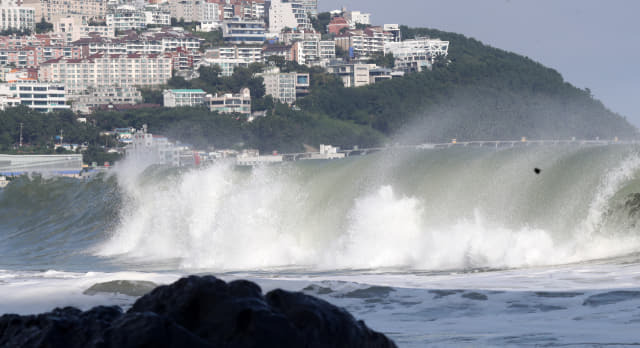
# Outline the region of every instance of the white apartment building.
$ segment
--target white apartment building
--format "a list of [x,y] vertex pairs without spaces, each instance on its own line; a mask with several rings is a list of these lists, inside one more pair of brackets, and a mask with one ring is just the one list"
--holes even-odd
[[81,15],[86,19],[105,19],[106,17],[108,2],[103,0],[75,0],[71,1],[51,0],[40,0],[42,11],[42,15],[48,22],[52,22],[55,17],[60,16],[64,16],[76,14]]
[[224,77],[232,76],[235,68],[240,67],[248,67],[250,63],[244,59],[238,58],[214,58],[212,59],[203,59],[202,65],[208,66],[211,65],[217,65],[221,68],[220,76],[226,76]]
[[309,30],[313,28],[301,0],[272,0],[269,9],[269,32],[273,34],[279,34],[284,28],[299,29],[305,29]]
[[18,103],[40,112],[49,112],[61,110],[70,109],[70,106],[66,104],[66,100],[65,85],[56,83],[43,83],[32,81],[21,81],[13,83],[0,84],[0,95],[4,96],[4,101],[6,106],[16,105]]
[[90,33],[95,33],[103,37],[115,37],[114,29],[107,26],[96,26],[87,24],[86,20],[79,15],[69,15],[67,16],[60,16],[55,18],[52,24],[54,33],[61,35],[67,43],[70,43],[78,40],[84,37],[88,37]]
[[20,105],[20,98],[18,97],[14,97],[10,95],[5,95],[1,94],[3,93],[1,86],[0,89],[0,110],[3,111],[7,109],[7,108],[16,107]]
[[169,0],[169,5],[171,17],[179,20],[183,20],[186,22],[198,22],[202,20],[203,8],[205,0]]
[[0,6],[0,30],[18,30],[23,31],[27,30],[33,33],[35,32],[35,9],[30,7],[6,6]]
[[171,26],[171,17],[170,13],[161,8],[157,6],[148,6],[144,8],[145,22],[147,26],[151,25],[164,26]]
[[402,41],[401,34],[400,26],[397,24],[384,24],[383,27],[383,31],[390,34],[391,35],[393,39],[391,40],[394,42],[398,42]]
[[132,86],[101,86],[94,88],[89,88],[84,94],[72,96],[69,98],[72,102],[72,110],[77,112],[90,113],[92,108],[95,108],[103,105],[116,104],[135,104],[143,101],[141,93],[138,89]]
[[237,18],[223,21],[223,37],[225,41],[236,44],[263,44],[266,38],[264,22],[257,20],[244,20]]
[[438,39],[422,38],[407,40],[400,42],[389,42],[385,44],[385,54],[393,54],[395,61],[395,68],[404,71],[408,73],[413,72],[419,72],[427,69],[431,69],[433,63],[433,59],[438,56],[446,57],[448,54],[449,42]]
[[341,78],[344,86],[348,88],[353,87],[358,87],[367,85],[371,83],[370,74],[370,70],[377,68],[376,64],[352,64],[340,62],[338,63],[333,63],[327,67],[328,72],[336,75]]
[[137,30],[142,30],[146,28],[147,18],[145,12],[132,6],[121,6],[109,12],[106,16],[106,22],[109,29],[114,31]]
[[214,2],[210,2],[204,1],[202,5],[201,11],[200,22],[207,22],[212,21],[221,22],[220,9],[220,4]]
[[294,43],[295,60],[302,65],[309,65],[318,63],[322,61],[327,61],[336,57],[335,42],[329,40],[325,41],[315,40],[307,40],[303,41],[299,41]]
[[380,27],[370,27],[363,30],[352,30],[342,35],[335,38],[336,45],[347,51],[355,58],[368,58],[375,54],[380,54],[384,53],[385,43],[393,42],[394,36],[390,33],[386,32]]
[[352,29],[355,29],[357,24],[366,25],[371,25],[371,14],[369,13],[365,13],[358,11],[347,11],[344,15],[344,17],[347,21]]
[[236,45],[232,46],[227,46],[219,47],[205,51],[205,59],[241,59],[248,63],[254,63],[263,62],[263,52],[262,47],[248,46],[241,46]]
[[[123,42],[119,40],[95,40],[89,39],[87,44],[90,55],[101,53],[112,55],[115,54],[132,54],[136,53],[145,54],[160,54],[164,52],[161,43],[144,41],[134,42]],[[78,45],[83,42],[83,40],[77,42]]]
[[126,156],[140,163],[150,163],[175,166],[180,166],[180,149],[169,142],[166,137],[154,136],[152,134],[147,132],[147,126],[143,124],[143,129],[137,131],[133,134],[131,144],[126,149]]
[[287,45],[291,44],[297,41],[314,41],[321,40],[321,35],[313,30],[291,30],[283,32],[279,35],[279,41],[284,44]]
[[237,94],[231,94],[233,93],[223,94],[208,95],[205,99],[208,106],[211,111],[215,111],[221,113],[238,113],[248,118],[251,116],[251,100],[250,91],[248,88],[244,88]]
[[246,18],[250,18],[259,20],[263,20],[265,17],[265,3],[263,2],[253,1],[251,2],[250,11],[249,9],[245,9],[244,17]]
[[51,82],[63,82],[69,94],[75,95],[82,94],[90,87],[111,86],[155,86],[164,84],[172,77],[172,59],[159,55],[142,55],[136,54],[124,55],[115,55],[97,54],[83,59],[57,59],[42,63],[39,73],[40,80]]
[[307,73],[296,73],[298,72],[282,73],[277,67],[257,75],[263,77],[265,88],[265,94],[269,95],[283,103],[291,104],[295,103],[296,99],[306,95],[309,93],[310,81],[310,75]]
[[206,92],[200,89],[169,89],[163,91],[163,106],[168,107],[190,107],[199,105],[203,105],[205,101]]
[[317,5],[318,1],[319,0],[301,0],[302,6],[305,13],[309,14],[314,17],[316,17],[318,13]]
[[90,38],[82,39],[74,43],[77,46],[85,47],[90,55],[102,52],[110,54],[131,54],[135,53],[150,54],[158,54],[168,52],[174,52],[181,48],[194,52],[199,50],[200,44],[203,40],[195,36],[180,29],[172,28],[154,28],[139,35],[132,33],[124,37],[115,39],[103,38]]

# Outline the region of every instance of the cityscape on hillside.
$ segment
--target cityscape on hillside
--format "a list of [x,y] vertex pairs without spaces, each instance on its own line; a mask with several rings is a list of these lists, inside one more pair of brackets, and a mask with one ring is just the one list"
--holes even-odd
[[[237,91],[220,91],[211,94],[202,89],[172,88],[167,83],[177,77],[188,81],[198,78],[202,68],[213,67],[220,77],[231,77],[236,69],[261,64],[254,76],[262,77],[265,93],[276,101],[296,109],[296,100],[310,93],[311,75],[304,71],[281,71],[276,62],[291,62],[303,67],[312,67],[336,76],[346,88],[359,87],[431,69],[438,58],[448,56],[449,42],[427,37],[403,40],[399,24],[372,25],[371,14],[345,8],[318,14],[317,0],[71,0],[0,0],[0,111],[21,105],[44,113],[65,110],[73,111],[79,122],[86,122],[86,116],[97,110],[127,110],[151,107],[203,107],[215,114],[235,114],[249,121],[266,115],[265,111],[252,108],[252,95],[247,85]],[[149,102],[143,99],[143,90],[154,90],[162,96],[162,104]],[[134,130],[113,131],[124,144],[132,139]],[[77,150],[72,144],[64,144],[61,135],[59,145],[71,150]]]

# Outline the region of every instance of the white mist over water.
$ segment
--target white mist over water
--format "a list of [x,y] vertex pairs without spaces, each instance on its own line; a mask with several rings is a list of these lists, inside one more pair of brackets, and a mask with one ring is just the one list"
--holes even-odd
[[[377,165],[375,157],[352,159],[332,164],[330,170],[319,167],[309,170],[302,163],[240,170],[225,162],[179,174],[151,174],[139,171],[119,170],[117,175],[125,198],[120,223],[110,239],[98,247],[96,254],[149,261],[178,260],[180,268],[188,269],[231,270],[253,270],[288,267],[324,270],[337,269],[372,269],[439,270],[489,268],[512,268],[569,263],[623,255],[640,250],[640,242],[633,233],[604,233],[604,221],[614,195],[635,176],[640,166],[640,158],[635,154],[622,156],[612,168],[608,162],[593,166],[596,173],[592,187],[577,197],[560,197],[568,202],[584,202],[570,231],[559,231],[542,227],[547,218],[541,215],[534,221],[514,221],[510,214],[499,215],[501,210],[478,206],[460,213],[446,224],[433,223],[434,207],[449,214],[461,207],[447,204],[446,196],[427,196],[420,191],[408,192],[400,190],[397,182],[371,183],[362,190],[350,190],[351,181],[335,177],[328,186],[325,179],[344,167],[356,172],[349,175],[366,176],[367,170]],[[491,182],[496,175],[513,184],[503,188],[516,198],[530,190],[513,168],[527,165],[520,159],[511,161],[513,154],[506,150],[483,153],[483,161],[468,169],[481,180]],[[480,193],[490,206],[492,201],[501,202],[506,192],[486,193],[479,187],[457,200],[472,199]],[[423,180],[473,187],[472,183],[460,183],[455,176],[445,177],[436,169],[432,177],[425,171]],[[431,156],[450,156],[455,163],[456,153],[414,153],[415,161]],[[493,161],[514,171],[505,173],[487,165],[487,161]],[[580,150],[563,150],[567,159],[577,158]],[[556,161],[561,173],[568,161]],[[355,161],[364,165],[350,167]],[[535,208],[524,205],[522,211]],[[417,188],[425,183],[415,182]]]

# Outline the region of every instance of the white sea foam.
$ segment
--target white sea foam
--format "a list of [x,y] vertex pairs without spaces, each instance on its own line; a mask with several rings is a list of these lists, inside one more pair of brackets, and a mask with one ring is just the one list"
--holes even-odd
[[[508,212],[499,217],[505,194],[482,191],[484,206],[474,208],[471,213],[463,211],[448,223],[433,223],[434,209],[448,213],[467,205],[463,197],[438,205],[438,198],[398,192],[393,183],[371,186],[361,191],[343,190],[337,181],[329,193],[311,177],[299,176],[294,166],[254,168],[251,172],[239,172],[230,165],[223,163],[147,182],[139,170],[122,170],[118,177],[125,196],[120,223],[110,239],[95,251],[100,256],[121,256],[146,260],[178,260],[183,269],[240,270],[295,266],[323,269],[382,268],[436,270],[524,267],[561,264],[617,256],[640,250],[640,241],[630,233],[600,233],[603,218],[616,192],[635,175],[640,165],[640,157],[633,155],[622,159],[618,166],[602,172],[598,186],[580,193],[575,199],[583,203],[582,223],[576,221],[570,230],[557,231],[524,221],[512,221]],[[511,184],[503,189],[518,190],[518,179],[501,170],[500,176]],[[329,203],[320,203],[327,194],[335,196]],[[513,166],[527,165],[523,160],[514,160]],[[467,200],[473,200],[474,191],[469,191]],[[493,173],[477,173],[491,178]],[[340,201],[341,205],[332,205],[331,201]]]

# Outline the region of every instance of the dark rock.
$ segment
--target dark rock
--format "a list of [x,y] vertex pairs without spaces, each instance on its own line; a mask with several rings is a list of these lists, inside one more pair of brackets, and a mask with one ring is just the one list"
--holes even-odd
[[106,282],[94,284],[82,293],[86,295],[95,295],[101,293],[114,293],[132,296],[142,296],[157,287],[157,284],[149,281],[116,280],[114,281]]
[[59,308],[45,314],[22,316],[8,314],[0,317],[0,347],[94,347],[98,348],[121,347],[344,347],[395,347],[394,343],[385,336],[368,328],[362,321],[356,321],[348,312],[325,301],[300,293],[275,290],[263,296],[260,287],[254,283],[242,280],[227,283],[212,276],[199,277],[190,276],[167,286],[161,286],[136,301],[126,314],[118,307],[97,307],[85,312],[71,307]]
[[385,336],[368,328],[363,321],[357,321],[346,310],[332,305],[326,301],[298,292],[290,292],[278,289],[270,292],[266,295],[268,304],[279,310],[286,315],[288,319],[302,334],[305,340],[305,346],[312,347],[395,347],[394,343]]

